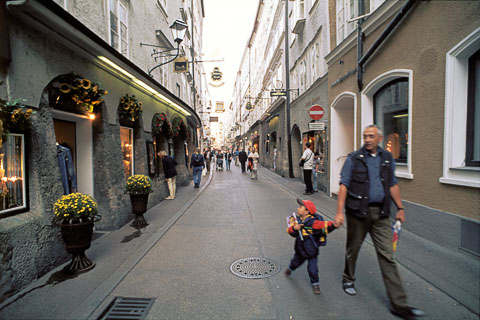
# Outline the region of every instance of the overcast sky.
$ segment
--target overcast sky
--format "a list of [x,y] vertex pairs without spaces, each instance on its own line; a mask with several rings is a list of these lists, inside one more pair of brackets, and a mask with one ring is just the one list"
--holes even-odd
[[204,0],[205,14],[203,36],[203,46],[204,60],[211,60],[224,59],[223,62],[204,63],[204,69],[206,73],[207,82],[216,84],[221,83],[211,81],[211,73],[216,65],[223,74],[224,85],[218,88],[209,85],[210,93],[214,110],[216,101],[224,101],[226,109],[231,101],[231,96],[235,79],[246,44],[253,29],[253,25],[259,1],[257,0]]

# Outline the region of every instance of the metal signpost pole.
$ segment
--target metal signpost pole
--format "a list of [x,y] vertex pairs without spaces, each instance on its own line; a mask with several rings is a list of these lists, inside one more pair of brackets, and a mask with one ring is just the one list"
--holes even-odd
[[289,33],[288,20],[288,0],[284,0],[285,2],[285,62],[285,66],[286,88],[286,105],[285,110],[286,114],[287,138],[288,158],[289,177],[294,178],[293,166],[292,155],[291,132],[290,123],[290,86],[289,63],[289,42],[288,37]]

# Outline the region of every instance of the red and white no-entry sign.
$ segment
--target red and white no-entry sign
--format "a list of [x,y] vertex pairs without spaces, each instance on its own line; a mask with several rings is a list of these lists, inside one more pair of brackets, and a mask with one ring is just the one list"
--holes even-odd
[[314,105],[310,108],[309,112],[309,116],[314,120],[319,120],[323,117],[324,113],[324,108],[318,105]]

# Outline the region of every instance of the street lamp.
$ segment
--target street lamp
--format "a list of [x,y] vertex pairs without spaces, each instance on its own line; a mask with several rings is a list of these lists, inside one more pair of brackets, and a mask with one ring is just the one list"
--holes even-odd
[[188,25],[184,22],[180,20],[177,19],[169,28],[171,29],[174,40],[177,44],[177,47],[183,41]]
[[169,63],[173,61],[178,58],[179,52],[179,48],[180,44],[183,40],[186,32],[188,28],[188,25],[184,22],[178,19],[174,21],[174,22],[170,27],[174,41],[178,44],[176,49],[171,49],[155,53],[156,54],[161,54],[175,50],[177,50],[176,51],[175,55],[171,54],[164,55],[167,56],[174,56],[171,60],[161,63],[157,65],[148,71],[149,76],[152,76],[152,72],[157,68],[161,66]]

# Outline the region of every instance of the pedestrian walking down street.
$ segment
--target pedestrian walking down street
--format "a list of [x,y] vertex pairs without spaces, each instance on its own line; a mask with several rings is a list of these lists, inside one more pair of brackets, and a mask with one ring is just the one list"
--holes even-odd
[[396,219],[403,223],[406,219],[397,180],[395,176],[395,162],[391,153],[383,149],[379,145],[383,139],[383,132],[376,125],[369,125],[363,132],[364,144],[362,148],[350,154],[346,160],[342,169],[335,221],[337,228],[344,223],[344,215],[343,210],[345,206],[347,221],[347,236],[345,260],[345,266],[343,274],[343,290],[350,295],[355,295],[355,268],[359,251],[367,233],[370,233],[372,239],[391,306],[390,310],[392,314],[408,319],[413,319],[424,315],[424,312],[412,307],[407,304],[407,296],[395,262],[393,258],[392,237],[390,217],[391,198],[397,208]]
[[273,169],[276,170],[276,163],[277,153],[277,149],[275,145],[273,153]]
[[177,172],[175,167],[177,164],[173,157],[167,155],[166,151],[161,151],[159,152],[158,153],[159,157],[162,161],[165,176],[165,180],[167,183],[168,188],[169,192],[169,196],[165,198],[168,200],[172,200],[175,199],[176,189],[176,178]]
[[254,146],[253,151],[250,155],[251,160],[252,158],[251,173],[251,179],[258,179],[258,171],[259,159],[259,155],[256,148]]
[[211,161],[211,157],[210,154],[211,154],[210,150],[206,150],[204,153],[205,164],[206,166],[207,172],[211,171],[210,170]]
[[306,148],[300,160],[304,160],[303,169],[305,185],[306,185],[306,189],[304,195],[309,195],[314,194],[314,192],[312,182],[313,157],[313,153],[311,149],[310,150],[311,144],[312,143],[308,142],[306,144]]
[[242,173],[246,173],[244,172],[246,171],[245,164],[248,158],[247,154],[243,148],[242,148],[239,154],[239,159],[241,166]]
[[235,162],[235,166],[238,166],[239,165],[239,161],[238,156],[239,158],[239,152],[237,148],[234,153]]
[[196,148],[194,153],[191,158],[190,167],[192,169],[194,184],[194,188],[199,188],[200,186],[201,179],[202,175],[202,171],[205,166],[204,158],[202,154],[200,152],[200,148]]
[[227,150],[225,154],[225,158],[226,170],[229,171],[230,171],[230,166],[232,159],[233,156],[231,152],[228,149],[228,152]]
[[316,207],[312,201],[297,199],[299,205],[296,216],[289,217],[289,224],[287,228],[287,233],[296,238],[294,248],[295,253],[288,267],[284,272],[287,277],[291,275],[291,272],[298,268],[306,261],[308,261],[307,269],[314,294],[318,295],[321,293],[319,285],[318,264],[319,246],[326,246],[326,240],[328,233],[336,229],[332,221],[324,221],[322,217],[317,213]]
[[313,188],[314,192],[318,192],[318,186],[317,179],[319,172],[320,160],[320,156],[319,152],[315,152],[314,155],[313,166],[312,170],[313,184]]

